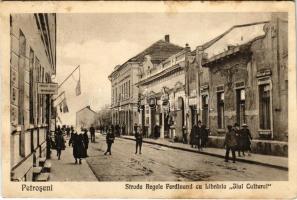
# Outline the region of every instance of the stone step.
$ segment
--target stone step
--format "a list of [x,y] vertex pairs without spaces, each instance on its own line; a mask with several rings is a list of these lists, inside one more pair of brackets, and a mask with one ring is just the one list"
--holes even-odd
[[44,182],[48,181],[50,177],[50,173],[40,173],[35,179],[36,182]]
[[45,163],[46,159],[46,157],[42,157],[40,158],[39,159],[39,165],[43,167]]
[[52,166],[50,161],[46,161],[44,164],[43,169],[44,172],[50,172],[51,170],[51,166]]
[[40,174],[42,170],[42,167],[33,167],[33,174]]

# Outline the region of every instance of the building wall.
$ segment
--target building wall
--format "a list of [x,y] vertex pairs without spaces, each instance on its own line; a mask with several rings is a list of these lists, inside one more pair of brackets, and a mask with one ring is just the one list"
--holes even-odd
[[[11,75],[11,102],[10,106],[11,114],[11,166],[12,180],[32,181],[32,175],[33,165],[38,166],[38,158],[45,156],[46,134],[48,127],[47,123],[50,112],[50,108],[46,117],[46,108],[48,97],[44,95],[38,97],[37,92],[37,82],[51,82],[50,78],[51,74],[55,73],[55,14],[48,14],[49,32],[51,36],[51,41],[49,42],[51,46],[51,52],[53,59],[49,60],[49,56],[45,54],[46,48],[41,39],[41,35],[39,31],[33,14],[17,14],[11,16],[10,38],[11,46],[11,59],[10,63]],[[30,93],[30,69],[32,74],[32,93]],[[30,96],[33,97],[32,102],[32,106],[30,110]],[[33,114],[30,118],[30,111],[33,110]],[[33,159],[34,155],[37,159]]]
[[91,125],[95,124],[96,117],[96,113],[92,111],[87,108],[84,109],[76,113],[76,127],[79,128],[85,128],[89,129],[91,126]]
[[[224,86],[224,91],[225,129],[228,124],[233,125],[236,121],[236,98],[235,91],[236,83],[240,82],[244,82],[246,112],[245,110],[246,121],[254,138],[264,137],[265,135],[276,140],[287,140],[288,118],[288,97],[287,74],[287,22],[278,18],[272,17],[272,21],[264,26],[265,36],[257,39],[245,50],[241,54],[227,58],[223,62],[218,62],[210,66],[210,100],[209,98],[210,109],[209,113],[210,119],[210,128],[213,134],[217,134],[226,130],[218,130],[217,93],[217,86]],[[270,88],[271,120],[271,127],[267,129],[262,129],[260,125],[261,121],[260,92],[260,85],[266,83],[268,84]]]
[[[124,67],[112,73],[111,78],[110,76],[112,87],[112,94],[113,94],[111,107],[112,111],[112,122],[115,126],[117,124],[121,126],[125,125],[126,134],[133,134],[133,124],[138,123],[137,103],[138,99],[138,89],[135,84],[138,80],[138,68],[139,64],[131,62],[132,63],[126,63]],[[122,93],[122,88],[124,84],[126,88],[126,92]]]

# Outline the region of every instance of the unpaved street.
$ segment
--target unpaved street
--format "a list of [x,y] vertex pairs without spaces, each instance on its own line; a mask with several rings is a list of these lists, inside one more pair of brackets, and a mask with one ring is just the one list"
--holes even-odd
[[115,142],[112,147],[112,155],[104,155],[106,148],[105,137],[98,134],[96,139],[96,143],[90,143],[87,162],[99,181],[269,181],[282,181],[287,180],[287,171],[262,166],[258,165],[239,162],[235,163],[225,163],[223,159],[215,157],[168,148],[156,145],[143,143],[142,155],[135,155],[135,142],[124,139],[116,138]]

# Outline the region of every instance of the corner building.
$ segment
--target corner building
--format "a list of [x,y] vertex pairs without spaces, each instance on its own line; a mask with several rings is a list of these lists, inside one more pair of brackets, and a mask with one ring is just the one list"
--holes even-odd
[[38,167],[41,160],[46,160],[46,140],[47,134],[50,129],[51,109],[51,95],[41,95],[37,94],[37,82],[51,82],[51,76],[56,73],[56,14],[12,14],[10,17],[10,42],[11,46],[10,57],[10,110],[11,116],[10,120],[11,130],[10,142],[11,164],[11,181],[34,181],[33,174],[34,167]]

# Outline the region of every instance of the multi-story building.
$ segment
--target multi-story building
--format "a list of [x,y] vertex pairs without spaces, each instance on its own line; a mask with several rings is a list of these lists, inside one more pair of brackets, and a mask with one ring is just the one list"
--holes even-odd
[[[176,136],[179,137],[182,132],[182,128],[186,125],[186,106],[187,106],[185,90],[185,70],[187,54],[191,51],[188,46],[185,48],[172,46],[172,48],[176,49],[177,53],[172,52],[171,56],[159,63],[152,64],[150,55],[147,55],[146,58],[139,69],[139,81],[136,85],[140,88],[140,123],[147,131],[147,136],[165,138],[163,137],[168,137],[172,138]],[[155,135],[160,133],[160,135]]]
[[208,102],[209,120],[208,124],[213,134],[218,135],[225,132],[228,124],[232,125],[236,122],[241,125],[247,123],[251,131],[253,138],[266,138],[278,140],[287,140],[288,122],[288,68],[287,64],[288,54],[288,31],[287,16],[284,14],[273,14],[270,21],[244,25],[234,27],[213,41],[203,46],[197,48],[197,54],[200,58],[201,66],[209,70],[209,95]]
[[111,81],[112,89],[111,109],[112,111],[112,123],[115,125],[125,126],[125,130],[126,134],[132,134],[134,123],[139,124],[139,117],[137,104],[139,99],[139,89],[135,84],[142,78],[139,70],[144,63],[150,63],[150,66],[147,66],[149,71],[153,71],[160,63],[172,55],[182,50],[182,48],[173,44],[169,42],[169,35],[165,35],[165,40],[160,40],[154,43],[143,51],[137,55],[125,62],[124,64],[116,66],[112,73],[109,76],[109,80]]
[[40,162],[44,162],[46,155],[46,139],[51,117],[51,95],[45,95],[37,94],[37,82],[51,82],[51,76],[56,73],[56,14],[12,14],[10,17],[10,40],[11,44],[10,59],[10,90],[11,101],[10,105],[11,121],[11,146],[10,150],[11,156],[11,179],[18,181],[33,181],[33,171],[34,167],[38,167]]

